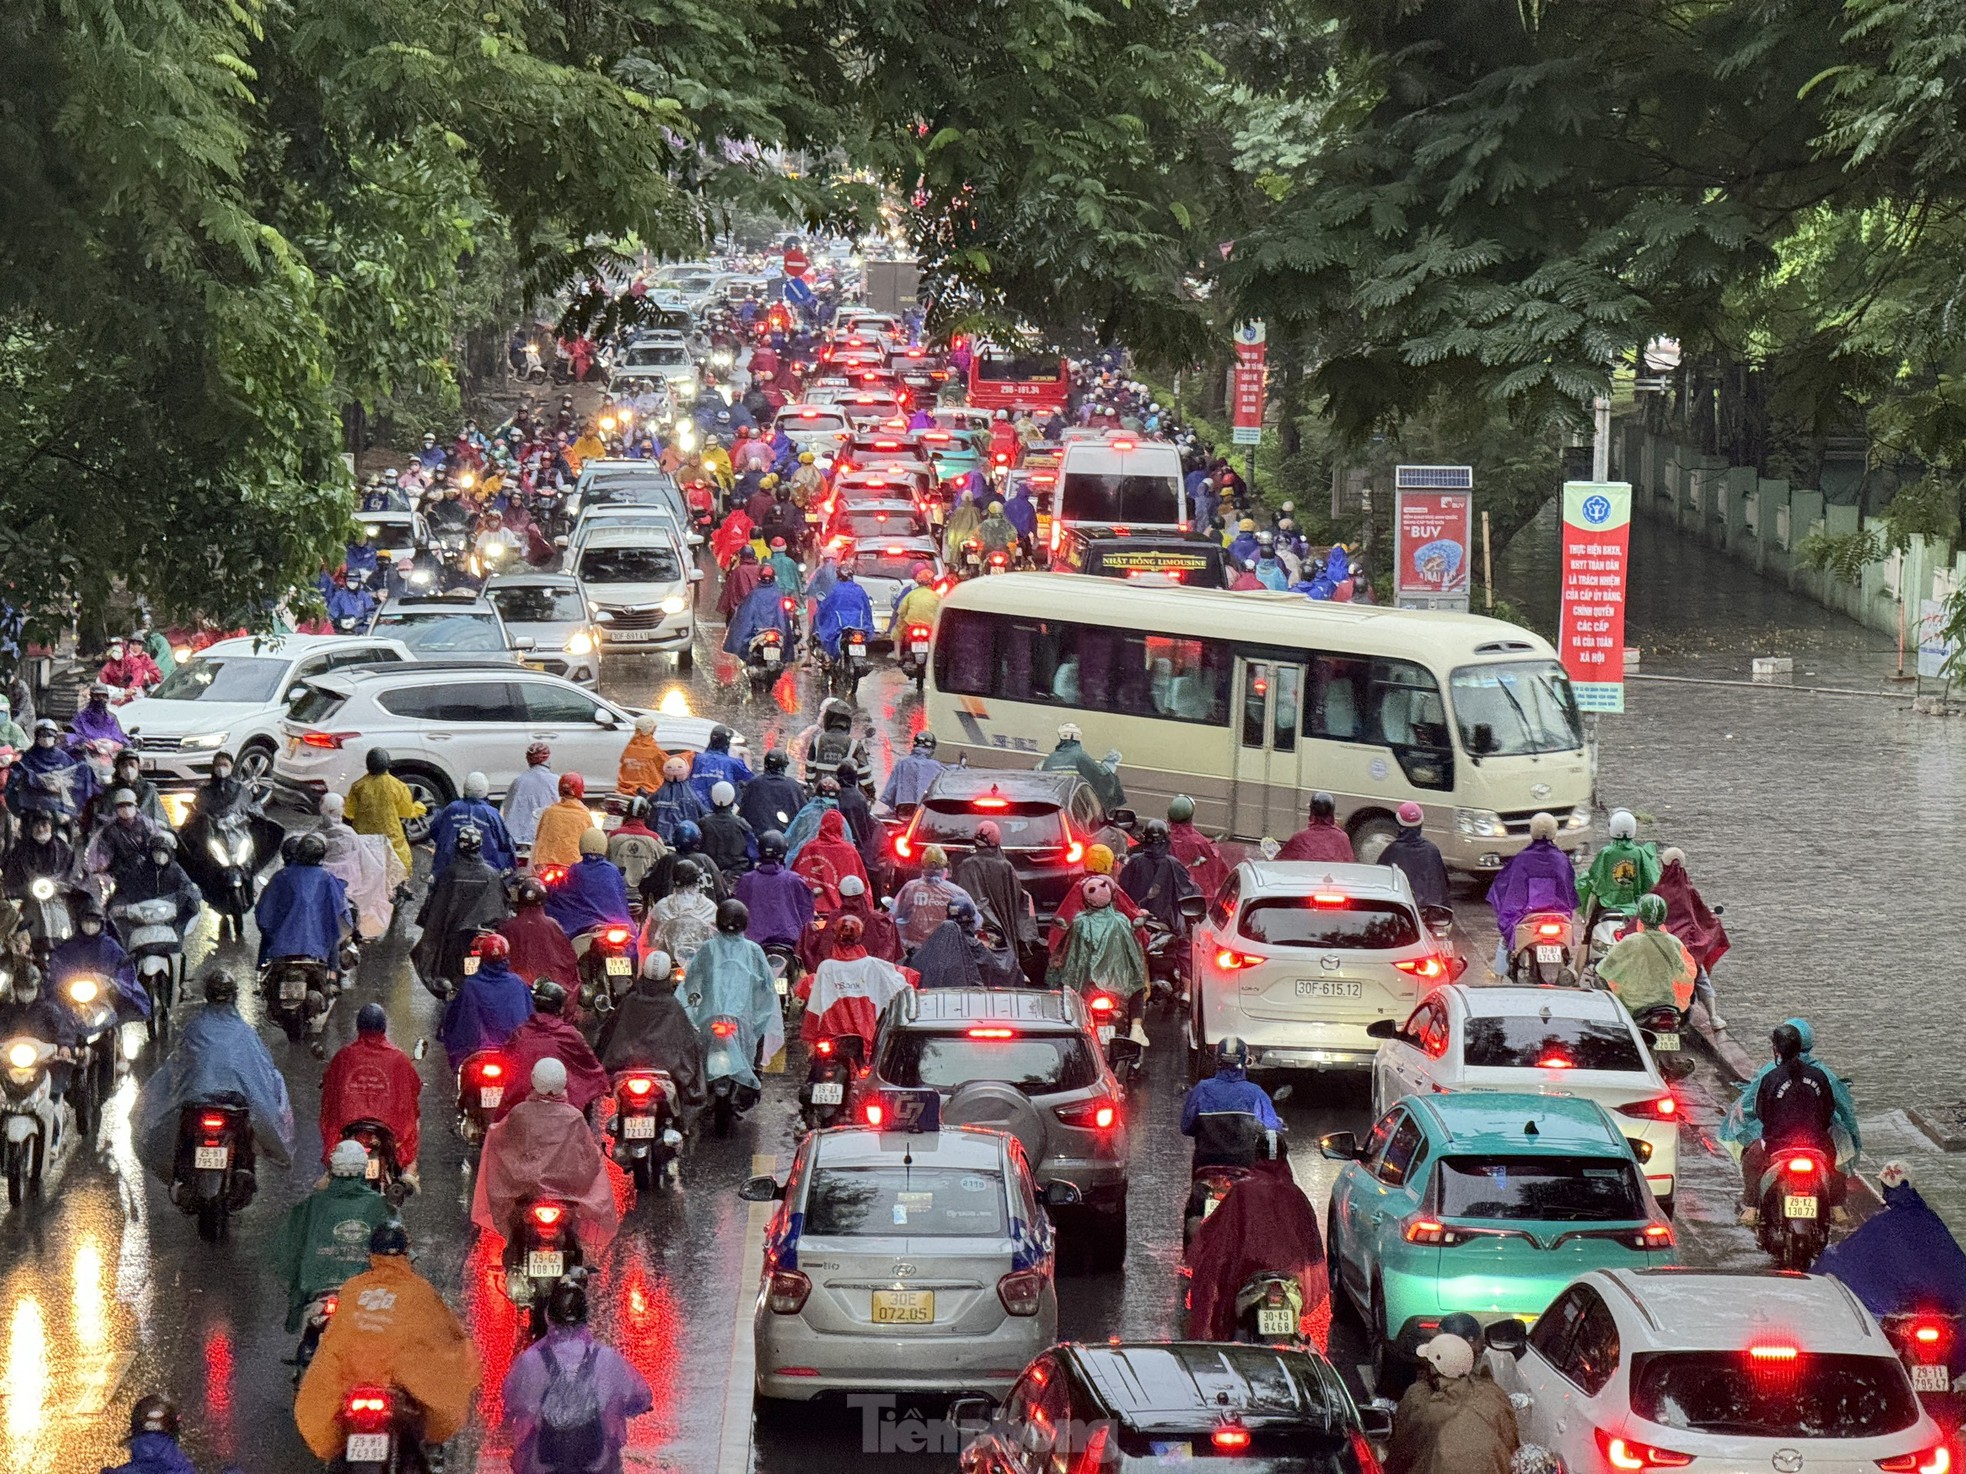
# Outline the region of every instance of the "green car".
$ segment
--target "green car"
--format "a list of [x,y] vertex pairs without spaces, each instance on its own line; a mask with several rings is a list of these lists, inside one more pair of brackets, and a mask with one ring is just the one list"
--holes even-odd
[[957,479],[969,471],[982,468],[983,453],[973,432],[958,428],[938,426],[919,433],[929,453],[938,485]]
[[1368,1331],[1375,1368],[1383,1379],[1434,1335],[1443,1315],[1469,1311],[1485,1323],[1515,1316],[1532,1323],[1564,1287],[1588,1270],[1654,1267],[1678,1262],[1673,1231],[1647,1188],[1632,1145],[1598,1103],[1567,1096],[1480,1092],[1408,1097],[1386,1112],[1362,1147],[1349,1131],[1321,1138],[1324,1156],[1345,1163],[1332,1188],[1325,1244],[1332,1288],[1358,1311]]

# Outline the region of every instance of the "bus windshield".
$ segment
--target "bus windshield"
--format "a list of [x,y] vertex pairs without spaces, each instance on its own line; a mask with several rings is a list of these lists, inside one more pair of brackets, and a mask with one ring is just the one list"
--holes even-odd
[[977,377],[990,382],[1056,382],[1060,377],[1060,361],[1057,357],[1032,354],[1007,354],[995,352],[986,352],[977,359]]
[[1473,756],[1515,756],[1582,749],[1583,743],[1581,720],[1570,684],[1562,666],[1556,661],[1524,661],[1458,668],[1451,676],[1452,701],[1463,744]]
[[1064,475],[1059,515],[1068,523],[1177,525],[1183,518],[1181,484],[1177,476],[1095,474],[1075,471]]

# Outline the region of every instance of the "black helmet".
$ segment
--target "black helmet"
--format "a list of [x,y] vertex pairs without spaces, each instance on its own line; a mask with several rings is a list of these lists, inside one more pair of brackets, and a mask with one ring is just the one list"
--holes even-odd
[[766,830],[757,840],[761,860],[783,861],[787,851],[787,843],[785,835],[779,830]]
[[914,750],[927,754],[932,754],[937,750],[938,739],[932,731],[924,729],[914,736],[912,745]]
[[1335,819],[1335,801],[1330,793],[1320,791],[1313,794],[1309,811],[1313,819],[1324,821],[1331,821]]
[[152,1393],[138,1399],[131,1409],[129,1438],[150,1433],[160,1433],[176,1438],[180,1430],[180,1417],[176,1404],[167,1396]]
[[[748,907],[740,900],[728,899],[719,903],[716,912],[716,925],[719,932],[729,935],[742,935],[748,927],[749,915]],[[782,835],[780,838],[782,852]]]
[[820,777],[816,784],[816,791],[819,796],[837,798],[841,790],[840,780],[834,775],[828,774]]
[[290,832],[283,837],[280,848],[280,856],[283,866],[295,863],[295,856],[299,848],[300,832]]
[[460,827],[455,837],[455,849],[458,854],[467,855],[476,855],[482,851],[483,837],[481,830],[476,826],[468,824]]
[[1241,1069],[1246,1068],[1248,1059],[1248,1048],[1243,1040],[1234,1036],[1227,1036],[1217,1042],[1215,1052],[1216,1064],[1218,1068],[1230,1068]]
[[407,1230],[399,1218],[391,1217],[377,1224],[370,1234],[369,1251],[371,1255],[392,1256],[407,1256],[409,1249]]
[[231,972],[223,968],[213,968],[204,975],[203,988],[205,1000],[209,1003],[235,1003],[238,996],[238,985]]
[[105,921],[105,911],[101,900],[90,890],[84,888],[78,890],[72,909],[75,921],[93,920],[99,922]]
[[764,759],[764,768],[767,773],[782,774],[788,770],[789,760],[787,752],[782,748],[774,747],[766,753]]
[[356,1023],[358,1034],[386,1034],[387,1020],[386,1012],[381,1004],[376,1002],[368,1002],[358,1012]]
[[386,750],[378,748],[371,748],[364,759],[367,772],[372,775],[386,774],[390,768],[390,756]]
[[727,751],[734,734],[731,729],[724,725],[720,724],[713,727],[709,735],[708,746],[710,751]]
[[531,995],[535,1011],[558,1016],[562,1013],[567,997],[565,986],[549,978],[543,977],[535,980],[531,990]]
[[544,883],[536,877],[528,875],[518,883],[515,893],[516,903],[521,906],[543,906],[548,898],[549,892]]
[[557,1282],[548,1299],[546,1313],[549,1323],[560,1326],[577,1326],[586,1324],[588,1316],[588,1303],[584,1288],[577,1280],[563,1278]]
[[839,763],[834,771],[841,786],[850,787],[855,785],[859,782],[860,776],[857,765],[850,758]]
[[1798,1058],[1803,1051],[1803,1041],[1800,1031],[1792,1024],[1784,1023],[1775,1027],[1771,1033],[1771,1041],[1776,1057],[1784,1062]]
[[1171,843],[1171,837],[1167,821],[1159,818],[1149,818],[1142,827],[1142,844],[1151,847],[1165,848]]
[[304,866],[320,866],[327,858],[327,847],[324,837],[317,832],[309,831],[300,836],[294,850],[293,863]]

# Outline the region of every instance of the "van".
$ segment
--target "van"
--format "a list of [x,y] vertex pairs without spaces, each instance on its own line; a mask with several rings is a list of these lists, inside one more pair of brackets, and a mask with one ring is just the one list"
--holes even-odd
[[1187,530],[1180,451],[1171,443],[1127,433],[1069,438],[1061,459],[1053,530],[1054,550],[1061,525],[1082,524]]
[[600,524],[588,534],[570,571],[579,579],[589,595],[604,654],[675,653],[679,671],[693,669],[694,583],[702,577],[701,570],[692,568],[675,530],[671,527]]

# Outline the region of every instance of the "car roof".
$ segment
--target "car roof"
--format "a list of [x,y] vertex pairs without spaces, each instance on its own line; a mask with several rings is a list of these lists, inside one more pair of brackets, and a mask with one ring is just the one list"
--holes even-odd
[[1131,1431],[1201,1431],[1229,1413],[1254,1426],[1315,1422],[1316,1426],[1350,1429],[1355,1412],[1339,1378],[1323,1358],[1307,1351],[1252,1345],[1201,1342],[1066,1344],[1060,1348],[1110,1413]]
[[1466,984],[1449,984],[1438,990],[1441,995],[1459,1004],[1465,1017],[1527,1017],[1544,1015],[1623,1022],[1625,1013],[1615,994],[1595,988],[1561,988],[1518,986],[1474,986]]
[[924,803],[938,799],[968,801],[989,793],[993,788],[1012,801],[1029,803],[1054,802],[1063,808],[1083,779],[1077,773],[1069,771],[1028,771],[963,767],[946,770],[933,778],[922,799]]
[[814,1132],[813,1166],[902,1166],[904,1156],[915,1165],[1001,1169],[1005,1164],[1007,1138],[1003,1132],[989,1128],[951,1125],[934,1132],[906,1133],[856,1126],[826,1128]]
[[1655,1339],[1660,1350],[1737,1350],[1774,1332],[1819,1353],[1894,1354],[1861,1303],[1843,1283],[1833,1277],[1772,1270],[1735,1271],[1698,1268],[1664,1267],[1659,1268],[1596,1270],[1584,1276],[1618,1313],[1620,1321]]
[[837,509],[836,515],[866,512],[902,512],[915,515],[920,510],[913,501],[891,498],[872,498],[843,505]]
[[1402,873],[1393,867],[1341,863],[1253,860],[1242,863],[1250,884],[1243,895],[1245,900],[1264,895],[1306,895],[1323,888],[1334,888],[1362,898],[1405,899],[1408,892]]
[[473,591],[458,591],[447,593],[414,594],[404,593],[392,595],[381,608],[381,614],[393,611],[449,612],[457,614],[496,612],[481,593]]
[[894,556],[897,548],[901,556],[913,556],[936,557],[937,552],[933,538],[910,534],[900,536],[876,546],[864,542],[856,547],[856,556]]
[[568,573],[541,571],[496,574],[485,582],[486,592],[502,588],[515,587],[549,587],[574,590],[579,589],[579,579]]
[[1076,993],[1022,988],[998,989],[982,987],[939,987],[928,989],[912,989],[898,996],[893,1006],[893,1022],[901,1027],[953,1025],[981,1021],[1012,1022],[1024,1025],[1054,1025],[1061,1030],[1077,1031],[1083,1024],[1083,1008]]
[[401,647],[400,641],[381,636],[288,634],[283,636],[237,636],[219,640],[193,653],[193,658],[255,656],[266,658],[296,659],[323,651],[346,648],[358,642],[366,646],[382,645],[393,649]]
[[668,525],[617,524],[605,522],[588,525],[581,538],[583,552],[600,547],[637,547],[660,546],[674,552],[677,528],[672,519]]
[[1567,1154],[1630,1157],[1624,1137],[1595,1102],[1574,1096],[1484,1091],[1408,1097],[1408,1101],[1422,1116],[1431,1115],[1437,1135],[1446,1138],[1446,1150],[1476,1154],[1521,1155]]

